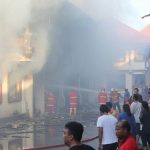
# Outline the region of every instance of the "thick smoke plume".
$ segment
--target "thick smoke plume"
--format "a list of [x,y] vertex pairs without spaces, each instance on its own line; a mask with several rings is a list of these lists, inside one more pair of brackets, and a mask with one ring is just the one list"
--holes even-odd
[[[6,73],[10,74],[9,73],[13,75],[14,83],[19,79],[25,78],[23,77],[30,74],[30,73],[34,73],[38,72],[42,68],[45,63],[47,54],[47,52],[51,50],[50,47],[51,43],[50,36],[48,41],[48,33],[50,32],[51,28],[50,24],[48,19],[51,12],[53,13],[50,9],[51,7],[55,7],[57,5],[62,4],[60,3],[64,1],[59,1],[55,0],[50,2],[49,0],[12,0],[0,0],[0,36],[0,49],[1,53],[0,58],[0,65],[1,69],[0,76],[1,81]],[[18,38],[22,38],[25,31],[27,27],[29,27],[32,34],[31,39],[31,43],[32,51],[31,60],[22,60],[24,51],[21,46],[20,46],[18,42]]]
[[18,53],[20,53],[20,51],[16,41],[18,34],[19,31],[26,27],[30,19],[30,1],[28,0],[24,1],[14,0],[15,1],[8,0],[2,1],[4,0],[0,0],[0,34],[0,45],[1,57],[0,55],[1,77],[7,71],[11,71],[15,66],[13,62],[12,61],[14,55]]

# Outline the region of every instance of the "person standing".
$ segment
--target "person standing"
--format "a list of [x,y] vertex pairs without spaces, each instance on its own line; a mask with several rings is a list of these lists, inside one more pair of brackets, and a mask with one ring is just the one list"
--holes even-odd
[[150,88],[148,88],[147,99],[148,105],[150,109]]
[[81,143],[81,141],[84,129],[82,124],[78,122],[73,121],[71,122],[66,123],[64,129],[63,134],[64,144],[68,146],[69,148],[69,150],[95,150],[94,148],[88,145],[84,144]]
[[124,96],[124,104],[129,104],[130,97],[130,93],[129,93],[128,89],[125,89]]
[[120,103],[119,105],[119,100],[121,97],[120,92],[119,94],[117,90],[114,90],[113,92],[112,90],[111,97],[114,109],[116,110],[116,106],[118,108],[119,114],[121,112]]
[[115,134],[115,128],[117,121],[117,119],[113,116],[109,114],[108,113],[108,107],[106,105],[102,105],[100,106],[100,110],[101,116],[98,118],[97,123],[98,132],[99,140],[99,149],[108,150],[116,150],[118,144],[117,143],[117,138]]
[[46,106],[46,111],[50,113],[55,113],[56,107],[56,98],[52,92],[49,92]]
[[139,119],[141,111],[141,103],[139,102],[139,98],[138,94],[134,94],[133,97],[133,101],[130,107],[131,111],[131,112],[134,116],[136,124],[136,140],[138,143],[140,132],[140,119]]
[[105,89],[101,89],[98,95],[98,101],[99,105],[106,104],[107,100],[107,92],[106,94]]
[[124,104],[123,107],[123,112],[119,114],[118,118],[119,122],[121,120],[127,120],[129,122],[131,129],[131,134],[134,138],[136,134],[136,124],[134,116],[131,114],[130,108],[128,104]]
[[128,121],[126,120],[121,120],[123,121],[119,121],[116,126],[116,134],[118,138],[119,145],[118,150],[138,150],[138,147],[135,140],[130,134],[130,125]]
[[77,105],[77,94],[76,90],[72,90],[69,92],[70,106],[70,114],[69,112],[70,116],[71,117],[72,117],[76,115]]
[[137,98],[140,103],[141,101],[142,103],[143,99],[141,94],[139,94],[139,89],[138,88],[134,88],[133,90],[133,94],[130,98],[130,104],[134,101],[134,97],[133,97],[135,93],[137,96],[139,97]]
[[142,110],[140,115],[140,119],[142,126],[141,137],[143,146],[143,150],[148,150],[147,142],[150,147],[150,112],[148,104],[146,101],[143,101],[142,104]]

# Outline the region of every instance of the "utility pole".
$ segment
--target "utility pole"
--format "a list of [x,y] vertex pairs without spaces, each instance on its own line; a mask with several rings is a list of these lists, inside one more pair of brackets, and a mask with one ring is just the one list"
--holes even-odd
[[147,14],[141,17],[143,19],[147,17],[150,17],[150,14]]

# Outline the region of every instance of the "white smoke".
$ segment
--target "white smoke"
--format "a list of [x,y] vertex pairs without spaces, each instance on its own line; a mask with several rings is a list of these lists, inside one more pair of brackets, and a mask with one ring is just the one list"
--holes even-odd
[[[44,64],[45,64],[47,57],[47,53],[52,49],[50,48],[51,42],[50,37],[48,40],[48,31],[49,33],[51,27],[49,23],[48,16],[53,11],[59,8],[58,6],[63,2],[65,1],[63,0],[12,0],[0,0],[0,64],[1,70],[0,75],[0,79],[3,79],[4,74],[11,73],[13,74],[14,78],[14,83],[18,80],[24,78],[24,76],[40,71]],[[31,61],[26,61],[22,62],[18,61],[18,57],[22,57],[23,51],[23,50],[19,45],[17,42],[17,38],[24,35],[25,29],[29,26],[30,28],[30,24],[33,24],[31,28],[32,29],[36,28],[32,34],[33,40],[31,43],[34,44],[30,46],[33,48],[33,52],[31,57]],[[44,23],[38,18],[44,18]],[[33,11],[36,10],[36,12]],[[52,10],[50,9],[53,8]]]
[[6,70],[10,71],[10,68],[14,67],[13,63],[11,60],[10,56],[14,53],[14,54],[19,52],[19,48],[18,48],[16,40],[18,35],[18,32],[22,30],[28,24],[30,15],[30,0],[21,1],[19,0],[12,0],[14,1],[8,0],[4,0],[6,1],[0,0],[0,51],[1,55],[0,55],[1,77],[2,77]]

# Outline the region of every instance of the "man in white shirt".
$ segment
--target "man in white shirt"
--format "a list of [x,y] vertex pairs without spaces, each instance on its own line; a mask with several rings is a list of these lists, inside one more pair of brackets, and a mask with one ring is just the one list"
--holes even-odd
[[136,140],[138,143],[140,131],[140,121],[139,117],[140,117],[141,110],[142,106],[141,108],[141,103],[140,103],[138,98],[138,94],[134,94],[133,96],[133,100],[134,100],[131,105],[130,107],[132,115],[133,114],[134,115],[136,124]]
[[106,105],[102,105],[100,106],[100,110],[101,116],[98,118],[97,123],[98,132],[99,140],[99,149],[103,147],[103,150],[116,150],[117,146],[118,146],[117,142],[117,138],[115,133],[115,129],[117,121],[117,119],[113,116],[109,114],[108,113],[108,107]]

